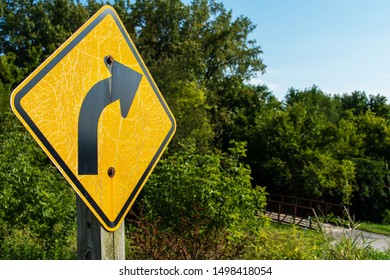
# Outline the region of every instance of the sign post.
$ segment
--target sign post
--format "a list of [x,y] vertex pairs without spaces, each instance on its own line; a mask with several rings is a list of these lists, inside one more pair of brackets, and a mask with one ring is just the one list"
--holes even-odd
[[[93,16],[12,92],[11,99],[11,107],[16,115],[74,189],[79,197],[80,220],[77,224],[86,229],[86,237],[79,237],[83,239],[91,237],[86,246],[96,245],[95,233],[90,232],[94,217],[109,232],[117,231],[121,226],[125,217],[175,132],[176,126],[174,117],[114,9],[109,6],[104,6]],[[99,255],[87,250],[82,258],[87,258]],[[110,238],[103,237],[104,244]],[[89,213],[80,205],[85,205]],[[116,237],[112,239],[115,245]],[[89,224],[85,220],[92,220]]]
[[103,228],[98,220],[81,199],[82,198],[77,197],[77,249],[78,247],[77,258],[80,260],[125,260],[125,232],[124,221],[116,231],[110,232]]

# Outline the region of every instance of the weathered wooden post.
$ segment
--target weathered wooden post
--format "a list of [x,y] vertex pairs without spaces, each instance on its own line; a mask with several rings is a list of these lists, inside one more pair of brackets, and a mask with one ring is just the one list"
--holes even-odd
[[125,230],[124,221],[116,231],[112,232],[106,231],[98,220],[81,199],[77,195],[77,258],[80,260],[125,260]]

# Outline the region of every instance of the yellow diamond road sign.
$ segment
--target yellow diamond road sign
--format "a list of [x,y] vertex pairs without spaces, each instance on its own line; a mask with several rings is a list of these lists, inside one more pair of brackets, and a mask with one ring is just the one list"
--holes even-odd
[[146,181],[173,135],[176,127],[174,118],[114,9],[109,6],[104,6],[52,55],[15,89],[11,96],[11,104],[13,111],[83,200],[107,230],[113,231],[118,228]]

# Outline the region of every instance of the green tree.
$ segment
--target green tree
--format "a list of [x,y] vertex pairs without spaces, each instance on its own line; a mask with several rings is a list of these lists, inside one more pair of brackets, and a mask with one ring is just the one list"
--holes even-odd
[[3,222],[0,233],[0,259],[62,259],[75,258],[75,195],[73,191],[32,138],[15,120],[9,111],[0,111],[0,202],[0,218]]
[[340,103],[343,113],[350,111],[356,115],[360,115],[370,111],[374,113],[378,116],[382,117],[389,120],[390,114],[390,106],[387,101],[388,101],[386,97],[379,94],[375,95],[371,95],[367,96],[368,95],[364,92],[359,91],[355,91],[350,94],[337,95],[335,97]]
[[312,115],[320,114],[324,116],[326,120],[334,123],[338,121],[340,117],[340,112],[341,106],[340,101],[336,99],[320,90],[317,86],[313,85],[312,87],[304,90],[299,90],[292,88],[289,89],[287,94],[284,99],[286,106],[292,106],[298,103],[303,103],[307,108]]
[[371,95],[369,96],[368,105],[369,110],[374,113],[378,116],[388,119],[390,118],[390,105],[389,103],[388,105],[387,98],[378,94],[379,95]]
[[[226,149],[230,140],[244,131],[245,135],[249,135],[250,123],[254,120],[253,116],[258,109],[258,100],[264,88],[246,86],[245,82],[259,72],[264,71],[265,67],[260,57],[262,53],[260,47],[248,37],[255,27],[248,18],[244,17],[233,19],[232,12],[226,10],[222,4],[215,1],[197,0],[188,5],[184,5],[181,1],[177,0],[164,1],[160,0],[147,1],[143,0],[130,5],[131,14],[127,25],[133,39],[163,94],[168,100],[172,100],[178,83],[194,83],[205,93],[205,107],[208,112],[209,123],[213,127],[215,138],[214,145]],[[245,125],[237,124],[242,121]]]
[[390,129],[389,120],[377,116],[370,111],[366,111],[368,112],[358,118],[358,127],[359,131],[364,138],[364,142],[365,154],[372,157],[383,158],[390,161]]
[[181,142],[194,140],[199,151],[206,152],[210,150],[212,141],[214,137],[214,133],[210,121],[210,117],[207,108],[206,102],[205,89],[200,88],[195,82],[188,83],[182,82],[177,82],[176,84],[172,84],[172,95],[167,100],[176,119],[177,125],[177,130],[174,138],[169,148],[175,150],[182,148],[179,144]]
[[386,161],[370,157],[363,157],[356,160],[356,168],[358,171],[356,177],[358,188],[354,195],[351,209],[356,215],[358,219],[380,223],[384,217],[386,209],[390,209],[390,172],[388,168],[388,164]]
[[[252,32],[255,27],[248,18],[242,17],[233,20],[231,11],[227,12],[223,5],[212,0],[197,0],[186,6],[179,0],[171,0],[167,1],[157,0],[148,1],[140,0],[130,6],[132,12],[130,23],[132,36],[152,74],[162,68],[168,71],[160,71],[165,74],[161,79],[165,81],[173,76],[195,80],[207,83],[213,80],[217,81],[226,76],[237,76],[247,79],[258,71],[263,71],[265,67],[259,57],[261,50],[254,42],[248,39],[248,35]],[[158,81],[160,80],[160,76],[156,76]],[[174,72],[171,76],[166,74]]]
[[368,109],[368,100],[367,96],[365,92],[357,91],[355,91],[350,94],[343,94],[341,98],[341,105],[343,110],[346,111],[350,110],[356,115],[362,114],[366,112]]
[[285,99],[284,106],[258,115],[256,131],[253,138],[258,141],[254,148],[255,154],[251,160],[254,179],[257,184],[268,186],[268,191],[305,197],[323,199],[334,202],[350,204],[352,212],[358,219],[381,221],[384,210],[388,208],[388,174],[387,163],[389,159],[389,124],[387,116],[387,109],[386,98],[379,96],[368,96],[363,92],[355,92],[349,94],[331,96],[325,94],[315,86],[303,91],[294,89],[290,89]]
[[304,197],[330,200],[339,203],[349,203],[356,186],[354,181],[355,175],[355,166],[349,157],[340,156],[340,153],[345,152],[342,145],[350,143],[344,141],[349,138],[342,129],[338,129],[339,119],[338,102],[315,87],[302,91],[290,89],[285,101],[285,106],[277,110],[267,111],[267,114],[259,115],[255,136],[258,141],[256,153],[259,159],[252,168],[254,171],[255,183],[269,186],[267,191]]
[[87,11],[81,3],[70,0],[52,0],[48,1],[40,0],[33,1],[27,0],[19,0],[13,1],[4,0],[2,7],[2,13],[0,21],[0,54],[15,54],[15,65],[24,71],[25,76],[33,70],[46,58],[58,48],[65,40],[83,24],[89,16]]
[[16,57],[12,52],[7,55],[0,55],[0,111],[4,111],[4,112],[9,110],[9,99],[10,93],[17,83],[21,81],[22,77],[22,71],[14,64]]
[[[226,150],[231,140],[244,141],[248,142],[255,128],[257,115],[266,108],[266,103],[273,98],[271,94],[266,86],[256,86],[244,84],[240,77],[231,77],[225,79],[214,93],[209,103],[210,113],[212,117],[214,130],[216,135],[214,143],[216,147]],[[251,149],[247,152],[251,153]]]

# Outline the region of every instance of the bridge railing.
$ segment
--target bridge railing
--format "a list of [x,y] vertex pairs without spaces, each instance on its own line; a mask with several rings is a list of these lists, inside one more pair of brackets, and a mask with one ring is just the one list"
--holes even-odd
[[274,220],[280,223],[293,223],[302,226],[312,228],[318,228],[320,219],[324,222],[328,222],[329,217],[344,217],[347,212],[348,214],[348,209],[345,205],[316,200],[302,198],[275,194],[270,194],[268,195],[266,211],[269,216]]
[[294,224],[303,227],[307,228],[316,229],[320,228],[320,222],[317,214],[315,209],[309,207],[283,202],[271,200],[268,200],[268,202],[266,214],[273,220],[279,223],[288,224]]

